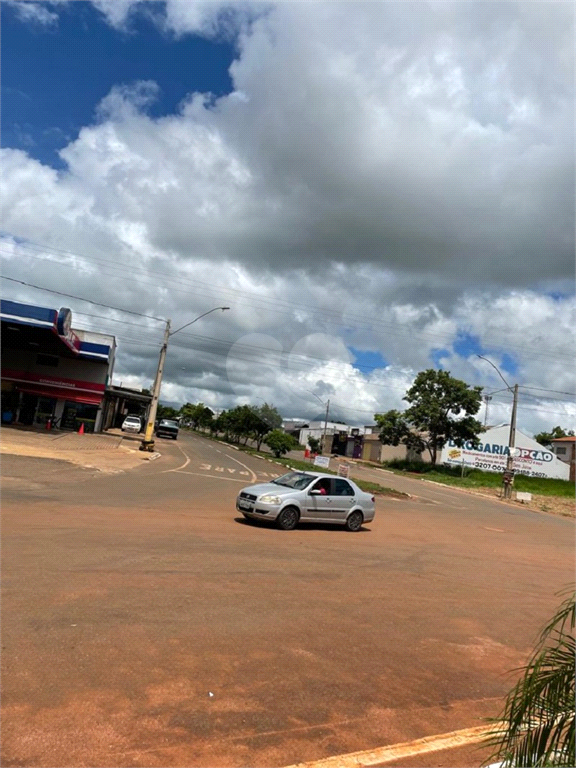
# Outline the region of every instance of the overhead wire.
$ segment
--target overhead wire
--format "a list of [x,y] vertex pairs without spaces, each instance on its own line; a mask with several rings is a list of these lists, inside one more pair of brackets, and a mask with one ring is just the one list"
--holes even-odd
[[[156,275],[166,281],[174,282],[178,285],[188,284],[192,286],[203,285],[214,291],[214,284],[205,282],[195,278],[193,283],[181,278],[170,278],[164,273],[160,273],[119,263],[78,254],[66,250],[27,241],[28,242],[16,242],[17,247],[31,250],[33,247],[48,252],[63,253],[85,261],[109,265],[110,269],[128,270],[131,278],[137,272],[147,275]],[[263,307],[271,311],[286,314],[293,314],[293,309],[298,308],[304,310],[310,314],[317,314],[329,316],[334,315],[329,322],[335,322],[335,318],[339,319],[341,325],[343,321],[342,314],[334,310],[312,308],[308,305],[296,303],[274,298],[268,298],[240,289],[218,287],[219,294],[213,294],[215,298],[225,293],[239,296],[243,299],[250,295],[253,301],[274,305]],[[445,334],[434,334],[430,332],[421,332],[419,337],[433,341],[437,340],[451,341],[452,337]],[[371,329],[377,326],[394,329],[395,334],[404,330],[396,324],[375,320],[368,324]],[[540,357],[559,359],[558,353],[535,352],[531,348],[529,357],[535,358]],[[345,317],[366,323],[366,318],[349,313],[345,313]],[[525,352],[527,348],[508,344],[509,348]],[[189,294],[194,291],[171,288],[172,291]],[[277,309],[279,304],[291,308],[291,312]],[[569,357],[569,353],[560,353],[560,357]],[[33,258],[42,258],[41,254],[34,254]],[[199,295],[206,296],[207,292],[203,290]],[[412,331],[406,329],[406,333],[413,335]]]
[[[130,314],[159,322],[165,322],[164,319],[127,309],[116,307],[72,294],[52,289],[48,289],[31,283],[4,275],[0,275],[3,279],[29,287],[65,297],[71,298],[114,311]],[[302,359],[300,364],[315,365],[319,362],[323,363],[325,367],[334,367],[338,368],[340,379],[342,375],[341,363],[336,366],[331,366],[325,359],[299,354],[295,356]],[[212,343],[225,344],[236,348],[237,353],[238,343],[228,340],[216,339],[212,337],[206,337],[196,334],[182,334],[191,338],[204,339]],[[120,323],[145,328],[142,324],[134,323],[129,323],[118,318],[112,318],[84,313],[76,313],[85,316],[96,318],[103,322]],[[122,337],[126,342],[153,347],[157,347],[159,342],[154,343],[147,338]],[[544,388],[530,387],[526,385],[519,385],[524,389],[574,396],[574,393],[553,390]],[[539,406],[527,404],[518,404],[521,408],[564,415],[565,411],[553,411],[544,409]],[[278,354],[283,355],[287,353],[253,345],[248,345],[240,343],[240,347],[263,350],[273,355]],[[350,363],[355,368],[359,370],[377,370],[379,366],[368,366]],[[223,356],[224,352],[217,352],[212,349],[196,349],[210,355]],[[236,353],[235,358],[252,363],[254,358],[243,358]],[[377,384],[373,381],[371,385],[389,389],[390,385]],[[369,413],[369,409],[352,409],[348,409]],[[264,364],[276,365],[268,359]],[[291,353],[291,363],[294,364],[294,354]],[[316,362],[306,363],[307,358]],[[398,366],[385,366],[389,368],[398,368]],[[342,404],[337,407],[349,408]],[[506,390],[497,390],[493,393],[501,392]],[[176,344],[176,346],[184,346]]]
[[[240,361],[281,368],[281,360],[275,361],[276,357],[281,358],[288,355],[292,367],[300,366],[300,370],[304,372],[306,365],[310,368],[317,367],[320,363],[324,371],[333,369],[337,371],[338,377],[352,381],[352,377],[343,373],[342,364],[347,364],[360,371],[389,370],[405,370],[400,366],[387,365],[385,369],[381,367],[363,365],[349,361],[331,361],[311,355],[296,354],[267,348],[260,345],[251,345],[188,332],[181,335],[200,341],[210,342],[211,348],[196,345],[191,349],[209,355],[221,357],[228,355],[234,350],[233,358]],[[161,341],[160,336],[154,344],[149,337],[141,337],[118,335],[124,341],[136,344],[159,348]],[[180,349],[191,350],[190,345],[182,344],[172,340],[171,345]],[[265,359],[251,355],[252,350],[268,353],[269,357]],[[390,388],[390,384],[370,382],[370,385],[380,388]],[[228,347],[224,352],[213,349],[214,344],[224,345]],[[492,395],[508,391],[508,387],[486,393]],[[129,325],[144,328],[141,324],[124,321],[118,321]],[[89,315],[94,318],[101,318],[96,315]],[[494,404],[504,404],[496,400]],[[239,354],[239,348],[245,355]],[[77,313],[87,317],[85,313]],[[550,400],[556,398],[540,398]]]
[[523,385],[518,386],[523,389],[527,389],[537,391],[551,392],[552,393],[568,395],[576,397],[576,393],[570,392],[559,391],[545,388],[534,387]]
[[116,307],[67,293],[53,289],[49,289],[21,280],[0,274],[0,278],[29,287],[54,294],[82,301],[116,311],[122,312],[159,321],[160,322],[166,322],[161,318],[134,311]]

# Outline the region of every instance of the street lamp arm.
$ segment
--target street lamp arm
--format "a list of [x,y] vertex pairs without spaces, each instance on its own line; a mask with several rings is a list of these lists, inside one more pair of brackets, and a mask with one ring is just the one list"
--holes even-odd
[[201,315],[197,317],[193,320],[181,327],[169,333],[169,337],[175,334],[194,323],[200,319],[213,312],[219,310],[225,311],[231,309],[228,307],[216,307]]
[[491,361],[487,358],[481,355],[477,354],[477,357],[484,360],[490,364],[496,371],[505,384],[508,389],[508,390],[512,390],[512,388],[505,379],[496,365]]
[[316,394],[310,390],[305,390],[308,392],[318,399],[318,400],[323,406],[324,408],[326,405],[326,403]]

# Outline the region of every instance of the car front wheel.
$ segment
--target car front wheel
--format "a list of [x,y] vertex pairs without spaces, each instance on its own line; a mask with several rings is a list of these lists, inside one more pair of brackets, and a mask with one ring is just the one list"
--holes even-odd
[[353,532],[357,532],[361,529],[363,522],[363,517],[362,513],[358,511],[353,511],[349,516],[346,521],[345,526],[346,530]]
[[278,526],[283,530],[293,530],[297,526],[299,519],[299,513],[296,507],[287,507],[282,510],[277,519]]

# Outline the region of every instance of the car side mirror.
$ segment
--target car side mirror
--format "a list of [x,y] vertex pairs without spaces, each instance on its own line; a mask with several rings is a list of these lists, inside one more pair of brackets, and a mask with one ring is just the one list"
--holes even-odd
[[320,490],[314,489],[309,492],[309,495],[313,496],[317,496],[322,494],[321,493]]

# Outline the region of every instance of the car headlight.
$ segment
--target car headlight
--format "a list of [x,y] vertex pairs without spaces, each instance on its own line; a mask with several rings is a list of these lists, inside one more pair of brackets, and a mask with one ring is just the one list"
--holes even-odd
[[277,504],[281,503],[281,499],[279,496],[271,495],[264,495],[259,498],[260,502],[268,504]]

